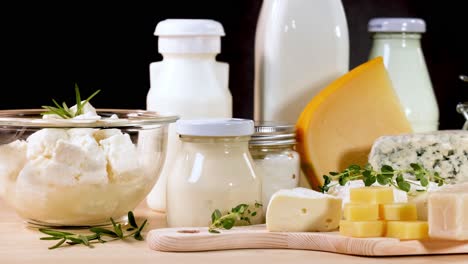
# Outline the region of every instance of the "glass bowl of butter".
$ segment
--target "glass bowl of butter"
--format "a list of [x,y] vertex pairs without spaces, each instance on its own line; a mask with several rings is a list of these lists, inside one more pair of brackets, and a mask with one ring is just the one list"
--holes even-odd
[[52,113],[44,113],[44,109],[10,110],[0,110],[0,193],[6,202],[13,207],[20,216],[30,223],[46,226],[93,226],[109,224],[111,216],[114,220],[125,220],[128,211],[134,210],[150,191],[157,179],[165,159],[168,127],[179,118],[175,115],[141,110],[107,109],[96,109],[88,103],[82,105],[81,114],[67,119]]

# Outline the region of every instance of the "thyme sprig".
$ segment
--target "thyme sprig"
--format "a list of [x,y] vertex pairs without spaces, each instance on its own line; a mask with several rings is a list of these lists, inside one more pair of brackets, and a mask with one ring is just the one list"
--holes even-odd
[[[144,239],[141,233],[147,222],[146,218],[140,226],[137,225],[133,212],[129,211],[128,214],[128,225],[123,226],[119,223],[116,223],[113,218],[110,218],[113,228],[113,230],[100,227],[93,227],[88,230],[93,234],[86,235],[45,228],[40,228],[39,231],[49,236],[46,237],[41,237],[40,240],[60,240],[54,245],[48,248],[50,249],[55,249],[61,246],[65,243],[69,245],[76,245],[81,244],[92,248],[94,243],[104,243],[116,240],[122,240],[131,237],[142,242]],[[125,232],[122,230],[125,229]]]
[[66,102],[63,102],[61,106],[55,99],[52,99],[53,102],[55,106],[42,106],[42,108],[48,110],[45,112],[41,113],[41,115],[47,115],[54,114],[59,116],[64,119],[69,119],[83,114],[83,109],[86,104],[95,96],[101,91],[99,89],[86,99],[87,100],[82,101],[81,98],[80,92],[77,84],[75,84],[76,111],[74,111],[67,106]]
[[[426,191],[430,181],[434,182],[441,186],[445,183],[444,178],[440,177],[439,172],[430,172],[421,165],[416,163],[411,163],[410,168],[403,170],[397,170],[388,165],[383,165],[380,170],[376,170],[369,164],[363,167],[356,165],[351,165],[342,172],[330,172],[329,175],[323,175],[324,183],[323,185],[319,187],[320,191],[324,193],[329,191],[331,187],[338,185],[344,186],[348,182],[352,180],[363,180],[365,186],[370,186],[377,182],[381,185],[388,186],[392,186],[403,191],[408,192],[411,190],[411,184],[424,188],[415,189],[418,191]],[[418,183],[406,180],[405,175],[412,175]]]
[[[221,233],[218,229],[222,229],[229,230],[235,225],[240,222],[244,222],[250,225],[251,223],[250,217],[254,217],[257,215],[257,211],[252,211],[254,210],[249,209],[249,205],[245,204],[240,204],[235,207],[231,209],[231,211],[224,215],[222,215],[221,211],[217,209],[212,212],[211,218],[212,222],[208,230],[211,233]],[[263,205],[255,201],[254,207],[257,209],[263,206]]]

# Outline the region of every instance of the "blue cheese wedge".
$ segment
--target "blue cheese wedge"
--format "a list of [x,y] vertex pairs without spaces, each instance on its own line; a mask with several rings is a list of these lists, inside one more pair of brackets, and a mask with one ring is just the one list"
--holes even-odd
[[277,191],[272,197],[267,209],[266,222],[267,230],[275,232],[299,232],[322,231],[331,231],[338,228],[341,217],[342,200],[334,196],[303,188],[296,188],[289,190],[285,189]]
[[445,178],[448,183],[454,184],[468,181],[468,131],[460,130],[445,130],[428,133],[419,133],[394,136],[384,136],[377,139],[373,145],[372,149],[369,156],[369,163],[375,168],[379,168],[383,165],[389,165],[396,169],[405,169],[409,168],[411,163],[418,163],[424,166],[425,168],[439,173],[441,177]]

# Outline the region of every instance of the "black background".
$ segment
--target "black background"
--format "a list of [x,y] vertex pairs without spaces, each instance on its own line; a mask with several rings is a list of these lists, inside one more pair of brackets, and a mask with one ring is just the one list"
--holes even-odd
[[[205,18],[217,20],[223,24],[227,35],[222,40],[222,53],[217,60],[228,62],[230,66],[230,88],[233,96],[235,117],[253,118],[253,65],[255,28],[262,0],[206,0],[192,1],[170,0],[162,1],[158,0],[139,4],[135,1],[119,3],[111,2],[106,6],[93,3],[63,1],[61,4],[31,3],[19,3],[14,6],[3,6],[1,13],[2,35],[2,93],[0,104],[1,109],[35,108],[50,103],[52,98],[73,104],[74,83],[78,83],[84,97],[99,89],[103,90],[92,102],[99,108],[132,108],[144,109],[149,85],[149,64],[162,58],[157,52],[157,39],[153,34],[156,24],[165,18]],[[380,16],[420,17],[426,21],[428,30],[422,38],[423,48],[439,106],[441,129],[461,128],[464,118],[454,110],[458,102],[468,100],[468,86],[458,79],[459,74],[468,74],[468,1],[370,0],[343,0],[350,34],[350,68],[354,67],[367,60],[371,42],[366,23],[370,18]]]

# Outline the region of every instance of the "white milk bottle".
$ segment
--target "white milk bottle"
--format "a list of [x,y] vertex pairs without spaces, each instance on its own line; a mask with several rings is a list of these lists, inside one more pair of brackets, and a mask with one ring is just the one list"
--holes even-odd
[[370,53],[370,58],[382,56],[387,70],[391,79],[396,92],[404,109],[406,115],[415,132],[426,132],[438,130],[439,120],[439,112],[436,100],[420,42],[421,36],[426,30],[425,22],[421,19],[413,18],[374,18],[369,21],[368,29],[373,35],[373,44]]
[[[199,19],[168,19],[158,23],[154,35],[159,36],[158,43],[159,51],[163,56],[163,61],[155,62],[150,65],[150,79],[151,87],[147,96],[147,109],[175,113],[180,115],[181,119],[208,118],[232,118],[232,97],[228,87],[228,76],[229,72],[228,63],[216,62],[216,56],[221,50],[220,36],[224,36],[224,29],[218,21]],[[165,211],[166,205],[166,186],[168,174],[173,170],[175,156],[180,147],[180,141],[176,133],[174,123],[169,126],[169,132],[166,161],[159,179],[147,198],[147,203],[150,208],[157,211]]]
[[258,21],[256,33],[255,54],[255,104],[254,111],[255,121],[268,121],[283,122],[295,124],[300,114],[312,98],[323,88],[335,79],[346,73],[349,68],[349,44],[347,22],[341,0],[264,0]]

